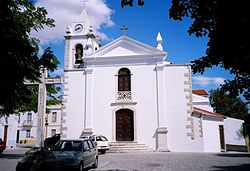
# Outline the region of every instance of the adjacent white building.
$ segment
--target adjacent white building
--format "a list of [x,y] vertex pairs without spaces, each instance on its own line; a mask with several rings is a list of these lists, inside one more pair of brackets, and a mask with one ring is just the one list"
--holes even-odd
[[11,115],[8,117],[1,117],[0,120],[0,139],[4,140],[4,136],[8,137],[7,138],[7,142],[6,143],[7,147],[11,148],[15,148],[16,146],[16,137],[17,125],[18,117],[15,115]]
[[[36,145],[37,122],[37,113],[31,112],[24,112],[17,115],[11,115],[8,117],[4,117],[0,118],[0,138],[4,139],[4,127],[8,126],[7,127],[7,143],[6,141],[7,148],[24,147],[31,147]],[[53,105],[48,107],[51,111],[45,115],[44,121],[45,125],[44,126],[44,137],[46,138],[54,135],[55,134],[61,133],[61,104],[57,104],[59,105]]]

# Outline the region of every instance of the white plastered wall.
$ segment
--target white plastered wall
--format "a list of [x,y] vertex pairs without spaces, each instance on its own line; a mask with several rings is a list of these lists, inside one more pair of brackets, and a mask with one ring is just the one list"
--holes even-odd
[[[188,112],[190,109],[190,93],[192,87],[188,86],[188,79],[184,75],[191,74],[188,66],[183,65],[179,65],[171,66],[171,65],[165,68],[165,83],[166,87],[165,91],[166,99],[166,112],[167,128],[168,132],[167,135],[168,147],[170,151],[177,152],[187,152],[200,151],[196,148],[195,144],[200,143],[197,141],[196,143],[195,139],[190,139],[192,138],[186,134],[192,131],[191,129],[187,129],[187,125],[194,125],[190,122],[193,122],[191,116]],[[191,121],[188,121],[188,117],[190,117]]]
[[225,138],[225,142],[226,144],[235,145],[245,145],[245,141],[244,137],[242,133],[242,125],[244,122],[243,120],[227,117],[228,118],[224,119],[224,126]]
[[203,127],[204,145],[204,152],[219,152],[221,151],[220,144],[220,138],[219,129],[219,125],[223,125],[223,120],[221,119],[213,118],[209,117],[211,118],[204,117],[203,120]]
[[66,85],[67,91],[64,92],[68,95],[66,95],[64,99],[63,98],[66,108],[66,116],[62,116],[65,123],[62,124],[64,130],[63,131],[67,136],[67,138],[79,138],[84,127],[84,118],[85,90],[85,76],[84,71],[73,71],[67,73],[67,81]]
[[[148,145],[153,148],[155,148],[155,143],[154,134],[157,127],[156,110],[156,102],[155,73],[153,65],[134,66],[124,65],[119,66],[107,67],[102,67],[94,68],[93,75],[93,101],[95,102],[93,105],[93,119],[92,124],[94,133],[98,133],[106,135],[109,140],[115,141],[115,112],[120,109],[125,108],[130,109],[134,111],[134,131],[135,141]],[[117,81],[117,74],[119,70],[124,67],[129,69],[131,73],[131,87],[133,103],[123,104],[116,103]]]

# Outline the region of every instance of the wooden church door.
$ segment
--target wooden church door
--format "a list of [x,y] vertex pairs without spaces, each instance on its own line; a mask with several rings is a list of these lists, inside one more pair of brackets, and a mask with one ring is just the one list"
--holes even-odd
[[129,109],[121,109],[116,112],[116,140],[119,141],[133,141],[134,139],[134,124],[133,111]]

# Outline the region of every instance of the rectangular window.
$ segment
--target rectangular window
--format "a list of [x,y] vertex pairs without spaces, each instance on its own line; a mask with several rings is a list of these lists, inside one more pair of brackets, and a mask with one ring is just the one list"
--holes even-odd
[[18,114],[18,123],[20,123],[20,118],[21,116],[20,115],[22,114]]
[[27,113],[27,122],[32,122],[32,113],[28,112],[30,113]]
[[56,133],[56,129],[51,129],[51,136],[55,135]]
[[57,112],[53,112],[52,115],[52,122],[56,122],[57,120]]
[[26,130],[26,138],[30,138],[30,130]]

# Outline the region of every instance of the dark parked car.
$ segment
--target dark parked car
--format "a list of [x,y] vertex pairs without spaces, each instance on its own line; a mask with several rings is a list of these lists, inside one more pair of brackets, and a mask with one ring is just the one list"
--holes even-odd
[[52,151],[51,151],[46,148],[44,148],[34,147],[25,153],[25,154],[22,158],[17,164],[16,167],[16,171],[48,171],[50,170],[57,171],[61,170],[59,162],[57,162],[55,156]]
[[69,170],[76,169],[80,171],[86,168],[92,167],[97,169],[98,165],[98,151],[93,142],[89,139],[60,139],[54,146],[50,148],[41,148],[29,150],[22,159],[23,160],[19,161],[16,167],[16,171],[49,171],[53,170],[54,171]]
[[52,147],[54,145],[60,140],[61,136],[60,134],[56,134],[51,137],[46,138],[44,141],[44,146],[47,147]]

